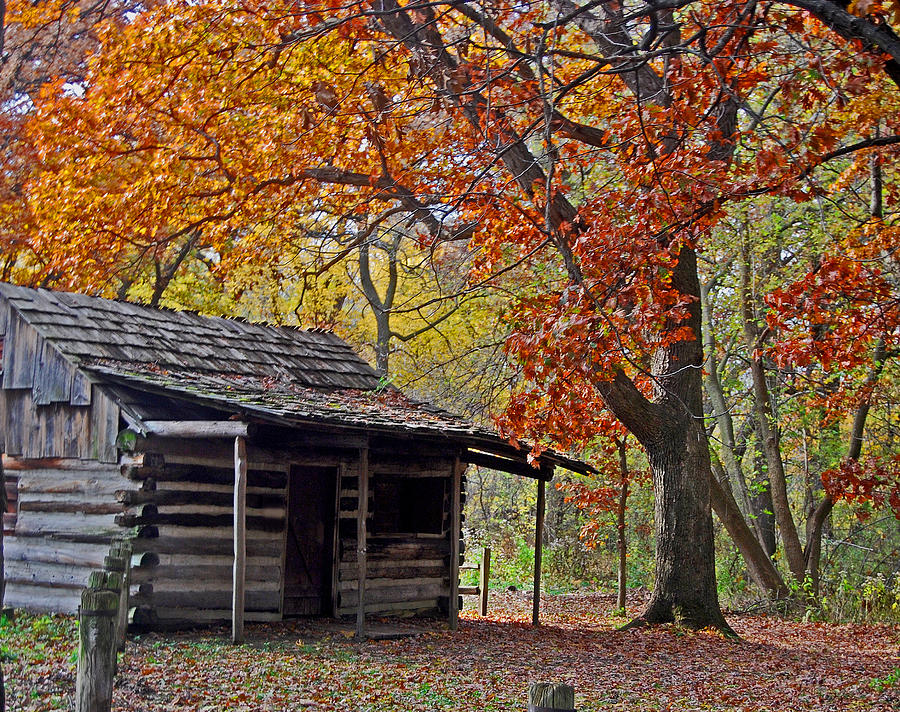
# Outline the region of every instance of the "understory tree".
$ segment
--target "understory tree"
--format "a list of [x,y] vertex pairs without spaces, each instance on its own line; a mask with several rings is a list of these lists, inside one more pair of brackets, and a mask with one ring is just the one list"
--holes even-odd
[[[504,419],[509,432],[572,448],[597,437],[599,411],[609,409],[644,448],[651,467],[656,504],[656,584],[640,621],[728,629],[716,599],[711,502],[746,555],[752,577],[777,596],[785,584],[745,519],[728,517],[734,499],[712,474],[703,389],[702,290],[698,258],[729,207],[763,194],[805,203],[820,193],[816,167],[839,157],[895,144],[898,44],[887,4],[813,2],[611,1],[518,3],[351,1],[234,3],[184,1],[162,3],[106,24],[82,80],[60,79],[43,90],[25,129],[38,160],[20,189],[32,218],[27,237],[36,279],[108,293],[129,285],[122,265],[146,265],[155,300],[190,259],[237,269],[286,252],[299,222],[330,216],[384,215],[369,226],[378,231],[399,209],[424,248],[464,243],[472,255],[471,280],[512,291],[507,352],[520,365],[522,378]],[[800,288],[781,300],[786,329],[797,326],[808,294]],[[878,230],[868,248],[890,250],[895,233]],[[758,411],[761,442],[770,442],[769,413]],[[850,96],[858,98],[859,111],[840,111]],[[388,293],[375,291],[371,303],[385,307]],[[790,573],[801,574],[791,541]],[[823,295],[839,283],[822,279]]]

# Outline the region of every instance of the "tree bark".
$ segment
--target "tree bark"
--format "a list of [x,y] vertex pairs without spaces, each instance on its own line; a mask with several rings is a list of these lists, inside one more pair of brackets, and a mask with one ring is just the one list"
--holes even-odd
[[692,248],[683,247],[671,275],[672,286],[691,299],[686,319],[669,321],[665,328],[674,330],[686,325],[694,336],[667,345],[657,350],[652,360],[652,372],[656,383],[653,403],[648,401],[621,371],[613,381],[598,381],[597,386],[609,408],[638,439],[647,451],[652,473],[655,499],[656,579],[650,602],[636,623],[661,623],[674,621],[692,628],[714,627],[733,634],[719,608],[715,576],[715,558],[710,497],[711,464],[708,441],[703,425],[700,291],[696,254]]
[[617,441],[621,479],[617,515],[617,545],[618,555],[617,590],[617,609],[624,613],[626,608],[627,578],[626,506],[629,490],[626,442],[624,438]]
[[798,583],[802,583],[806,573],[806,567],[798,532],[791,513],[787,492],[786,475],[781,457],[778,431],[772,420],[772,405],[761,356],[759,352],[763,342],[763,335],[756,323],[751,298],[749,248],[743,245],[740,265],[741,273],[740,294],[743,312],[743,327],[745,340],[749,353],[749,364],[753,387],[753,410],[756,417],[758,434],[767,465],[769,485],[776,520],[789,570]]
[[[711,505],[743,557],[750,577],[758,587],[773,599],[783,599],[789,597],[789,591],[773,562],[755,534],[747,524],[729,488],[720,483],[716,477],[711,475],[710,482]],[[722,469],[713,462],[713,470]],[[724,472],[718,478],[724,477]]]

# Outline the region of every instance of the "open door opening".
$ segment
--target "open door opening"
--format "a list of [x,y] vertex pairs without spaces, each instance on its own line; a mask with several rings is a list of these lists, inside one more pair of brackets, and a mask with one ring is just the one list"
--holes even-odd
[[332,587],[334,560],[335,523],[338,469],[333,467],[292,466],[290,474],[288,512],[288,525],[285,558],[285,579],[283,609],[283,616],[332,615]]

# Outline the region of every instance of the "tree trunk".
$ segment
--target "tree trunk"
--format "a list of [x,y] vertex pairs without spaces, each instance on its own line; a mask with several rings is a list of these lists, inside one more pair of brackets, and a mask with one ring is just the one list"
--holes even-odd
[[693,335],[660,348],[654,355],[651,366],[655,385],[654,401],[648,401],[624,373],[618,372],[613,381],[598,381],[597,386],[609,408],[644,446],[651,466],[655,499],[656,579],[649,606],[634,624],[675,622],[694,628],[713,627],[734,635],[719,608],[715,575],[715,558],[710,497],[711,464],[708,441],[703,426],[700,291],[696,254],[691,248],[682,247],[671,275],[671,285],[681,293],[692,298],[686,318],[668,322],[665,329],[674,331],[687,325]]
[[740,261],[741,277],[740,293],[743,312],[743,328],[745,340],[749,353],[749,363],[752,380],[753,407],[761,446],[767,464],[769,485],[776,520],[789,570],[798,583],[802,583],[805,577],[806,569],[803,551],[788,500],[786,476],[780,451],[780,441],[777,427],[772,421],[772,405],[761,356],[758,352],[762,345],[763,335],[757,324],[751,300],[749,249],[744,244]]
[[627,498],[629,490],[628,481],[627,451],[625,438],[617,441],[621,479],[617,513],[617,545],[618,555],[617,590],[617,609],[624,613],[626,609],[627,577],[626,508]]
[[646,447],[653,474],[655,496],[656,579],[651,600],[642,618],[651,623],[675,621],[694,628],[712,627],[729,629],[719,608],[716,588],[712,523],[708,472],[710,468],[707,440],[699,422],[683,417],[679,421],[671,423],[664,438]]
[[754,527],[761,545],[769,557],[774,557],[777,548],[775,515],[770,484],[764,470],[764,459],[758,455],[755,459],[755,470],[752,485],[753,493],[750,498],[750,504]]
[[[723,524],[743,557],[749,574],[754,583],[772,599],[783,599],[789,597],[789,591],[773,562],[753,531],[747,524],[729,488],[720,483],[716,477],[711,475],[710,482],[710,491],[712,507]],[[718,470],[722,467],[714,464],[713,470]],[[724,473],[720,473],[719,479],[724,479]]]

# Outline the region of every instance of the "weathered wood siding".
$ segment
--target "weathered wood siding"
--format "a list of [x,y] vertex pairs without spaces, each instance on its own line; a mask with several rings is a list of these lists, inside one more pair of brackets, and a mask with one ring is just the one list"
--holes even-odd
[[[402,442],[396,448],[373,450],[369,457],[371,479],[367,544],[367,570],[365,596],[365,610],[371,613],[414,612],[426,613],[446,611],[450,589],[450,485],[454,462],[450,457],[423,457],[405,456]],[[386,476],[396,480],[426,478],[445,483],[438,521],[433,523],[429,532],[403,532],[380,533],[374,523],[389,509],[388,517],[396,513],[397,502],[379,500],[378,479]],[[358,473],[351,467],[344,472],[340,495],[340,556],[338,576],[338,615],[355,615],[358,605],[358,579],[356,525],[358,494]]]
[[[221,441],[155,441],[162,452],[151,452],[123,458],[123,473],[138,489],[120,493],[119,498],[132,508],[118,519],[121,525],[136,527],[138,537],[133,541],[136,558],[132,574],[133,590],[132,605],[136,607],[134,622],[151,627],[179,627],[231,619],[233,546],[233,461],[221,456]],[[287,465],[254,459],[254,449],[249,447],[245,620],[273,620],[281,617],[287,480]]]
[[4,302],[0,302],[0,338],[2,342],[2,380],[0,384],[0,452],[27,459],[48,458],[92,459],[107,463],[115,463],[118,456],[114,441],[120,428],[119,408],[103,389],[89,383],[85,375],[68,362],[52,344],[44,339],[14,310]]
[[59,458],[33,460],[4,456],[3,465],[7,476],[15,485],[17,511],[14,530],[4,541],[6,587],[5,604],[34,610],[75,613],[80,600],[80,589],[86,585],[90,571],[102,567],[112,539],[127,533],[116,522],[116,516],[125,511],[125,506],[116,499],[115,492],[128,484],[121,476],[118,466],[88,460]]

